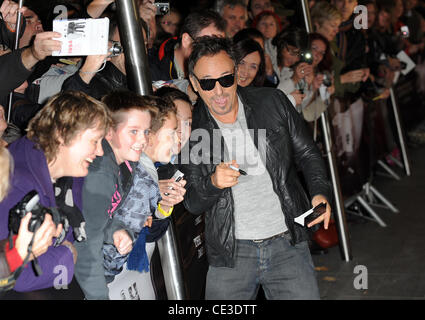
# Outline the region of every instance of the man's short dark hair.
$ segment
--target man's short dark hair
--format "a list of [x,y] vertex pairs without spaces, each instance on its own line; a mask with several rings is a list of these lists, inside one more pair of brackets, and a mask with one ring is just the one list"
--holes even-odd
[[231,40],[227,38],[218,37],[214,36],[205,36],[197,39],[193,42],[192,52],[188,60],[188,68],[189,74],[194,75],[194,68],[196,64],[199,59],[205,56],[213,56],[217,54],[222,51],[225,51],[228,55],[235,63],[236,66],[236,61]]
[[180,35],[183,35],[184,33],[188,33],[192,39],[196,39],[203,29],[213,24],[217,30],[225,32],[226,23],[224,19],[217,13],[211,10],[205,10],[203,11],[193,12],[186,17],[183,23]]
[[243,40],[248,39],[254,39],[252,40],[259,39],[263,39],[264,42],[264,36],[258,29],[254,28],[244,28],[236,33],[233,37],[233,42],[236,43]]

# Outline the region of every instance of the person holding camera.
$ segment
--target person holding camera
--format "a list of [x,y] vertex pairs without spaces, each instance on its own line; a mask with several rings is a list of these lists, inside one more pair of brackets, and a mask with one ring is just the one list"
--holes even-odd
[[277,59],[280,71],[280,82],[277,88],[284,92],[298,112],[301,112],[301,105],[306,97],[311,98],[311,92],[309,88],[314,77],[313,69],[311,65],[312,58],[311,54],[308,50],[308,34],[302,29],[295,28],[280,33],[275,37],[273,41],[277,48]]
[[[39,195],[39,206],[44,208],[43,212],[53,213],[56,208],[62,218],[65,213],[65,204],[56,197],[55,190],[58,182],[64,177],[82,177],[88,174],[89,164],[98,156],[103,154],[101,142],[110,123],[109,113],[103,104],[80,92],[66,92],[53,96],[42,110],[30,121],[27,136],[16,141],[9,146],[9,150],[13,158],[14,166],[10,189],[6,197],[0,204],[0,240],[5,238],[10,234],[9,221],[25,218],[20,216],[9,216],[17,213],[13,209],[20,204],[22,199],[33,190]],[[64,241],[48,247],[47,252],[37,257],[38,265],[43,273],[36,272],[31,268],[23,268],[22,272],[16,282],[14,289],[18,291],[30,291],[42,289],[54,286],[58,266],[65,267],[67,271],[67,284],[71,282],[77,256],[73,244],[75,236],[71,227],[64,236]],[[78,196],[72,187],[72,197],[67,197],[66,205],[77,210],[81,207],[81,203],[77,203]],[[49,214],[32,215],[35,224],[50,220]],[[37,252],[33,251],[33,255],[41,254],[42,250]],[[59,223],[55,220],[55,229]],[[50,229],[46,225],[42,228]],[[73,198],[75,203],[70,203]]]
[[313,94],[312,98],[308,101],[302,109],[302,113],[305,120],[309,122],[317,120],[323,111],[327,108],[327,104],[329,104],[331,95],[334,93],[335,89],[332,76],[331,74],[332,60],[329,43],[323,36],[317,33],[309,33],[310,43],[310,47],[313,59],[311,64],[314,74],[312,82],[310,87]]
[[[32,253],[28,260],[31,261],[34,257],[44,254],[52,243],[52,238],[59,235],[61,231],[61,227],[57,229],[49,214],[35,234],[28,230],[28,225],[31,218],[31,213],[28,213],[21,221],[18,233],[12,239],[14,244],[12,249],[9,245],[9,239],[0,240],[0,292],[12,289],[16,282],[14,273],[22,264],[28,253],[28,247],[32,240]],[[9,189],[9,181],[11,172],[13,167],[13,163],[10,154],[6,148],[0,146],[0,177],[2,177],[0,181],[0,203],[5,197]]]

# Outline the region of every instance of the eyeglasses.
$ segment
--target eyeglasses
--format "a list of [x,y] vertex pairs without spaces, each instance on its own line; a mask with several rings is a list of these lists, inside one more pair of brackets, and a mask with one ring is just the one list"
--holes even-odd
[[202,90],[209,91],[213,90],[215,86],[217,81],[219,82],[222,87],[227,88],[232,86],[235,82],[235,77],[234,73],[232,74],[226,75],[216,79],[198,79],[196,75],[194,73],[193,75],[199,83],[202,89]]

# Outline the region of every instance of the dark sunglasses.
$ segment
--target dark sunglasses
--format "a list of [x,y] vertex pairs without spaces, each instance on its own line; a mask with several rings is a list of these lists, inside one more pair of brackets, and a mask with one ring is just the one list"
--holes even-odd
[[235,82],[235,75],[233,74],[226,75],[216,79],[198,79],[196,75],[194,73],[193,75],[197,80],[201,86],[202,90],[208,91],[213,90],[215,86],[217,81],[219,82],[221,86],[227,88],[232,86]]

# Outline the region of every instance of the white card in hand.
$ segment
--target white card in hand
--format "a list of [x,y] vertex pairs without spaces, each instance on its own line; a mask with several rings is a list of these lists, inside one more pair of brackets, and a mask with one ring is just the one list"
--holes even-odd
[[108,50],[109,20],[108,18],[104,18],[100,19],[83,19],[61,20],[53,20],[53,31],[58,32],[62,35],[58,40],[62,41],[62,47],[60,51],[55,51],[51,54],[54,56],[82,56],[107,54]]

